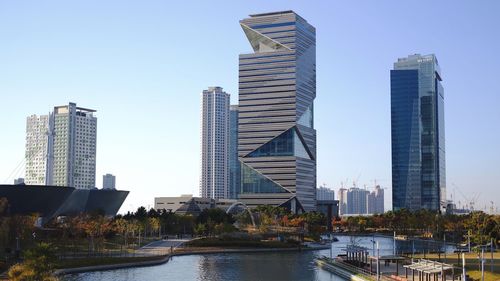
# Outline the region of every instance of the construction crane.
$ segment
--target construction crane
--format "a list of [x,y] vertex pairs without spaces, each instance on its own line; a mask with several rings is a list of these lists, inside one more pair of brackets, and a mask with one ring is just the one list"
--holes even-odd
[[476,193],[473,193],[472,197],[469,198],[466,196],[464,194],[456,184],[452,183],[453,187],[454,185],[454,190],[457,190],[460,194],[465,200],[466,203],[465,208],[471,210],[469,211],[474,211],[474,207],[481,193],[480,192]]

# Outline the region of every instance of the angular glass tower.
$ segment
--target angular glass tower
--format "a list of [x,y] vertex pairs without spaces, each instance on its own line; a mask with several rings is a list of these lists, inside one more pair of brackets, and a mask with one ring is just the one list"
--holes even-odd
[[241,165],[241,187],[240,200],[249,206],[264,205],[284,206],[294,211],[312,211],[316,209],[316,133],[313,120],[313,103],[316,95],[315,28],[298,15],[292,11],[277,12],[253,15],[239,22],[255,53],[239,55],[239,102],[238,155]]
[[417,54],[398,59],[391,71],[391,121],[392,143],[392,175],[393,197],[393,210],[403,209],[416,210],[421,209],[442,210],[446,204],[445,155],[444,112],[444,93],[439,65],[435,55],[422,56]]

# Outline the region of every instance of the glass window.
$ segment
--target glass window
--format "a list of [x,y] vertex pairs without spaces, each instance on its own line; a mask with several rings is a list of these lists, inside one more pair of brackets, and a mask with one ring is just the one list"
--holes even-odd
[[284,193],[289,192],[279,185],[258,172],[252,168],[245,164],[240,162],[241,164],[241,175],[242,189],[242,193]]

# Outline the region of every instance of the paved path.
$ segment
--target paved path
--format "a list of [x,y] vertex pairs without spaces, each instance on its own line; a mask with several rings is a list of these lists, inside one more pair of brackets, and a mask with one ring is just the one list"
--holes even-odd
[[148,256],[149,255],[165,255],[170,253],[171,249],[174,249],[180,246],[184,243],[190,240],[188,239],[170,239],[166,240],[160,240],[152,242],[142,247],[136,251],[137,254],[142,255]]

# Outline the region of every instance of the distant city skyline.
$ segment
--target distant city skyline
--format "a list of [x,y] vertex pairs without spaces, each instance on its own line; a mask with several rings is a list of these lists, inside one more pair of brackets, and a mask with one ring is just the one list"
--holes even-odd
[[[394,59],[416,53],[437,55],[446,77],[443,82],[446,92],[446,173],[448,196],[462,203],[477,198],[476,209],[489,208],[492,200],[498,207],[500,198],[490,196],[498,190],[500,158],[500,113],[498,106],[500,87],[496,82],[500,61],[500,39],[496,35],[500,20],[496,13],[500,8],[498,1],[471,2],[439,1],[371,2],[347,3],[320,1],[314,3],[279,1],[228,3],[224,1],[163,3],[159,1],[140,3],[129,1],[90,1],[81,2],[0,2],[0,61],[0,95],[4,106],[0,112],[2,134],[0,172],[0,182],[9,183],[23,175],[15,169],[24,157],[26,115],[47,111],[54,105],[73,101],[99,111],[97,162],[96,171],[99,176],[111,170],[120,180],[120,187],[132,192],[120,211],[134,210],[141,205],[152,207],[154,196],[176,196],[187,193],[197,194],[199,175],[199,91],[210,85],[220,85],[232,95],[232,103],[236,104],[238,89],[238,54],[252,51],[237,21],[249,14],[293,9],[317,28],[317,98],[315,106],[315,126],[318,131],[317,183],[325,183],[336,190],[347,180],[371,186],[375,179],[385,189],[386,205],[391,206],[390,73]],[[206,14],[218,15],[207,20]],[[215,35],[218,41],[212,44]]]

